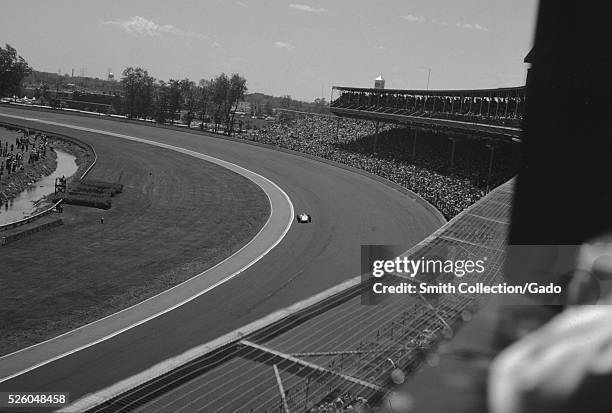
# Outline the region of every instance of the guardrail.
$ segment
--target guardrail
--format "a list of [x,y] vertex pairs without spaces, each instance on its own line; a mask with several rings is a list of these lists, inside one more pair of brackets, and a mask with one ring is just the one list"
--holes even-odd
[[52,213],[55,208],[63,202],[63,198],[47,209],[43,211],[29,217],[3,225],[0,225],[0,231],[4,231],[30,223],[36,220]]
[[[6,224],[0,225],[0,231],[4,231],[28,224],[52,213],[63,201],[62,198],[50,207],[40,212],[28,217]],[[86,169],[79,179],[81,180],[85,178],[95,165],[97,161],[97,154],[94,148],[89,144],[68,136],[44,131],[41,129],[29,128],[27,129],[37,132],[46,133],[72,142],[78,145],[85,146],[92,151],[94,155],[94,159],[90,166]],[[23,128],[24,126],[12,123],[4,122],[0,122],[0,126],[7,126],[15,128]]]

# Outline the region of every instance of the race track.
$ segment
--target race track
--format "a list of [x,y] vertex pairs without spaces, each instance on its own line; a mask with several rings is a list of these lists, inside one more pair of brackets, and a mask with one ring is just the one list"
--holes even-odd
[[[240,165],[273,181],[288,194],[297,212],[306,211],[312,215],[313,223],[306,225],[293,225],[281,243],[245,272],[194,300],[174,310],[112,338],[60,359],[0,384],[1,391],[68,391],[73,400],[139,372],[158,362],[178,354],[325,289],[360,273],[360,244],[399,244],[407,249],[429,234],[440,225],[438,218],[415,200],[369,177],[311,159],[263,147],[240,143],[229,140],[134,124],[66,114],[14,109],[1,107],[0,114],[18,115],[118,133],[172,145],[202,153]],[[45,129],[78,137],[81,132],[57,126],[39,125]]]

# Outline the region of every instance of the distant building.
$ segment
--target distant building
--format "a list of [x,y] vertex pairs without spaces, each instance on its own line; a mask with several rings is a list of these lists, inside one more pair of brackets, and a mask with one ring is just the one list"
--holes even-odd
[[383,77],[382,76],[378,76],[375,80],[374,88],[379,89],[384,89],[385,87],[385,81]]

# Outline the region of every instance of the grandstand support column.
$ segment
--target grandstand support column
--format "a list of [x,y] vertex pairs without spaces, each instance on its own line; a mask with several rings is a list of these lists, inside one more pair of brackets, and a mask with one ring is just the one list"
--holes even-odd
[[379,135],[379,121],[376,121],[376,127],[375,132],[374,143],[373,152],[376,152],[378,139]]
[[510,92],[508,92],[505,101],[505,105],[504,118],[506,118],[507,117],[509,104],[510,98]]
[[492,172],[494,156],[494,152],[495,148],[493,144],[489,144],[485,145],[490,149],[490,155],[488,171],[486,187],[486,191],[488,192],[490,191],[490,187]]
[[515,103],[514,118],[517,118],[518,116],[519,98],[519,94],[517,90],[517,94]]
[[337,120],[336,131],[336,135],[335,140],[338,141],[339,139],[339,135],[340,121],[340,117],[338,117]]
[[273,368],[278,386],[279,391],[281,398],[283,406],[283,413],[290,413],[286,397],[286,395],[282,382],[276,363],[275,365],[274,363]]
[[452,137],[448,138],[451,142],[451,150],[450,167],[450,171],[452,172],[454,168],[455,149],[456,147],[456,138]]
[[416,155],[416,151],[418,132],[418,128],[415,128],[413,143],[412,154],[413,161],[415,159]]

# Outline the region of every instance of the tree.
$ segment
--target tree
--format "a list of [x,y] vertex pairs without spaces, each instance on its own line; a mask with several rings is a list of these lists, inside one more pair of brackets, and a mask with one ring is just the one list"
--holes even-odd
[[239,102],[243,99],[247,89],[246,83],[246,79],[242,77],[238,74],[234,73],[230,79],[229,83],[228,104],[228,111],[226,115],[226,131],[230,137],[233,131],[235,113],[237,109]]
[[169,89],[166,83],[162,79],[155,85],[154,94],[154,106],[153,115],[154,119],[157,123],[164,124],[167,119],[169,111]]
[[168,107],[171,124],[173,124],[177,113],[182,109],[182,105],[181,82],[177,80],[171,79],[168,84],[169,92],[169,103]]
[[209,113],[211,113],[215,123],[215,131],[218,131],[220,125],[225,125],[225,133],[232,135],[235,115],[239,102],[243,100],[247,90],[246,79],[235,73],[230,77],[222,73],[210,81],[202,79],[197,85],[187,78],[180,80],[170,79],[167,83],[163,81],[158,82],[143,69],[139,68],[128,67],[123,72],[121,83],[123,91],[124,112],[131,118],[152,116],[158,123],[165,123],[169,118],[172,125],[179,114],[184,111],[181,118],[187,125],[191,125],[192,121],[197,117],[201,122],[199,127],[204,128],[204,122],[209,120]]
[[199,81],[198,90],[197,103],[198,117],[201,123],[199,128],[204,129],[204,121],[207,120],[207,106],[212,94],[212,86],[213,80],[208,80],[202,79]]
[[314,104],[317,106],[325,107],[329,105],[325,99],[326,98],[317,98],[314,100]]
[[145,118],[153,112],[153,103],[155,84],[155,79],[149,75],[147,71],[141,68],[128,67],[123,71],[121,80],[124,96],[125,113],[131,118],[140,117]]
[[228,97],[230,84],[229,79],[225,73],[222,73],[218,76],[212,80],[211,89],[212,95],[211,93],[212,102],[216,105],[216,109],[213,117],[215,124],[215,132],[218,132],[218,127],[220,123],[224,122],[224,113],[226,112],[227,98]]
[[198,94],[197,87],[194,82],[186,78],[180,82],[180,86],[181,94],[183,101],[183,107],[185,112],[182,118],[184,122],[190,127],[191,123],[195,117],[195,113],[197,106],[197,96]]
[[40,100],[41,104],[48,104],[51,100],[49,90],[49,85],[45,82],[41,82],[40,86],[35,89],[35,92],[34,97]]
[[124,95],[124,99],[125,111],[130,118],[136,116],[137,85],[137,78],[136,69],[129,67],[123,71],[121,81]]
[[186,126],[191,127],[191,123],[195,119],[198,108],[198,102],[200,94],[199,86],[196,86],[195,82],[189,80],[188,82],[183,84],[183,94],[185,101],[184,108],[185,106],[185,113],[183,116],[183,121],[188,125]]
[[18,93],[23,79],[32,73],[32,69],[24,59],[19,55],[17,53],[16,49],[7,44],[5,49],[0,47],[0,96],[12,95]]

